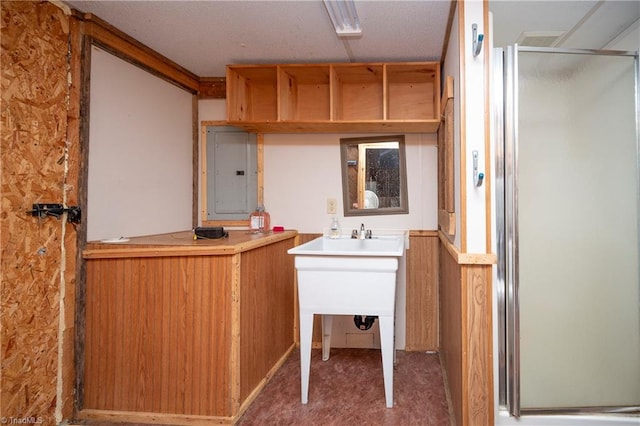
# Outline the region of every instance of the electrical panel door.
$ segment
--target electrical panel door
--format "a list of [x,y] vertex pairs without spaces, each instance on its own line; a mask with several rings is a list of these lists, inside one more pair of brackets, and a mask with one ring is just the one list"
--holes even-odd
[[242,220],[247,219],[250,213],[255,210],[257,203],[257,147],[256,136],[236,128],[225,126],[208,126],[207,131],[206,160],[207,168],[207,215],[206,220]]

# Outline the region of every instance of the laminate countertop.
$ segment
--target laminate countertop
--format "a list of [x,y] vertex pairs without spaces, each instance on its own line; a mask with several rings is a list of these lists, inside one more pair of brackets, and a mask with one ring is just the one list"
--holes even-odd
[[231,230],[228,237],[219,239],[194,239],[194,235],[192,230],[153,235],[125,238],[121,239],[96,241],[89,241],[82,253],[84,259],[93,259],[139,257],[190,256],[230,255],[250,250],[297,236],[297,230],[286,230],[282,232],[256,233],[251,233],[246,230]]

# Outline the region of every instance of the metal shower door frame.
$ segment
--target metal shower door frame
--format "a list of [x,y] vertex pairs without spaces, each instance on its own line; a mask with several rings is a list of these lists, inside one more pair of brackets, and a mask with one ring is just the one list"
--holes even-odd
[[[512,417],[518,417],[529,412],[521,409],[520,404],[519,283],[518,204],[518,106],[519,102],[518,83],[518,54],[522,52],[633,57],[635,66],[636,149],[637,160],[640,165],[640,70],[639,51],[627,51],[528,47],[515,44],[504,49],[498,48],[494,49],[493,74],[493,119],[496,132],[495,144],[496,231],[498,263],[497,268],[497,296],[499,377],[499,403],[501,407],[507,409]],[[595,407],[592,409],[569,410],[564,408],[541,411],[536,409],[535,414],[548,413],[580,413],[636,411],[640,407],[631,407],[624,409],[605,407]],[[638,202],[638,211],[640,211],[640,166],[637,174]]]

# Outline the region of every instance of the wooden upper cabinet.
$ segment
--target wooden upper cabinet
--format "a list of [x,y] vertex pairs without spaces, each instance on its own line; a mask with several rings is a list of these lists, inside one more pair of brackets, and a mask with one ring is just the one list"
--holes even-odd
[[240,67],[227,67],[227,111],[229,123],[242,122],[274,122],[278,120],[277,93],[277,67],[251,66]]
[[227,107],[229,124],[243,128],[251,132],[378,132],[435,133],[440,123],[440,62],[406,62],[402,63],[343,63],[321,64],[249,65],[227,65]]

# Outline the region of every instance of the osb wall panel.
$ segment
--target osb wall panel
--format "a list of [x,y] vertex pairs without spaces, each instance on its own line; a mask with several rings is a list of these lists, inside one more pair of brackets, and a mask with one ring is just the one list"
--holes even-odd
[[0,392],[1,416],[20,420],[31,416],[45,424],[54,424],[56,407],[68,403],[56,399],[58,365],[64,361],[59,358],[59,336],[61,285],[61,273],[64,269],[63,244],[65,233],[73,233],[64,222],[51,218],[39,220],[26,214],[33,202],[63,202],[68,92],[68,20],[61,9],[49,3],[33,2],[1,1],[0,5],[1,15],[1,116],[0,177],[1,199],[0,229],[1,247],[1,312],[0,353],[2,363]]

